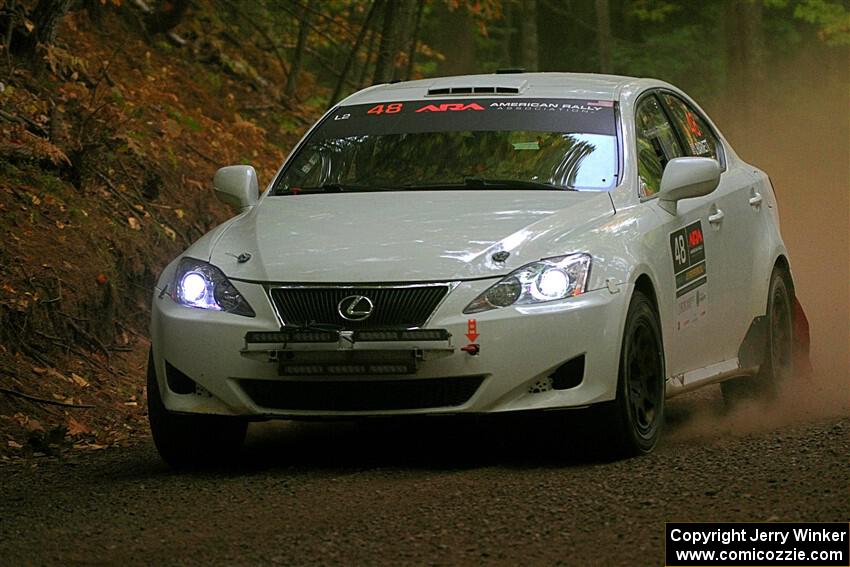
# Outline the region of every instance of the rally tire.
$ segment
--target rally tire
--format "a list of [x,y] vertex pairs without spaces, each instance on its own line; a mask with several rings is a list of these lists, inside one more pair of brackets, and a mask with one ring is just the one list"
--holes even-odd
[[766,342],[764,348],[763,360],[757,375],[728,380],[720,384],[724,399],[728,406],[732,407],[745,400],[759,399],[769,401],[777,398],[784,384],[788,382],[794,374],[793,355],[794,340],[793,335],[793,297],[785,271],[777,267],[772,271],[769,288],[766,317],[767,323]]
[[162,459],[172,468],[183,469],[223,465],[233,461],[238,455],[244,441],[247,429],[247,421],[224,416],[178,414],[170,411],[164,406],[151,352],[148,363],[147,382],[148,417],[154,443]]
[[616,397],[614,401],[604,404],[599,408],[598,425],[602,434],[600,440],[600,449],[608,458],[624,458],[647,454],[654,449],[660,436],[664,418],[665,396],[665,361],[659,319],[653,302],[643,292],[635,291],[628,309],[621,347]]

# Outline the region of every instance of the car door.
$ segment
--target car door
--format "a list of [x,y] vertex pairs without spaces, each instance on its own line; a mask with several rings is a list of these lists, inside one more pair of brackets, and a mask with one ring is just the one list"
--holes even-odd
[[685,156],[681,142],[658,98],[654,93],[645,96],[637,103],[635,117],[639,187],[641,200],[652,207],[661,221],[648,240],[658,278],[658,300],[663,303],[660,307],[663,328],[668,375],[676,377],[697,369],[706,367],[721,360],[722,350],[716,338],[721,331],[722,319],[715,303],[720,282],[715,271],[720,257],[716,231],[709,230],[709,219],[716,209],[714,193],[703,197],[682,200],[678,203],[677,214],[672,215],[658,205],[656,199],[665,166],[670,159]]
[[723,360],[728,360],[737,357],[739,347],[755,314],[753,310],[753,290],[760,286],[754,286],[755,267],[761,265],[756,257],[757,249],[767,234],[766,226],[767,218],[763,198],[758,189],[756,177],[752,168],[740,160],[729,164],[725,158],[722,145],[705,118],[694,106],[673,93],[664,91],[660,97],[668,111],[686,154],[693,156],[708,157],[718,160],[724,168],[719,186],[713,194],[715,206],[710,232],[717,237],[718,243],[723,252],[722,262],[717,263],[718,275],[728,291],[718,308],[724,322]]

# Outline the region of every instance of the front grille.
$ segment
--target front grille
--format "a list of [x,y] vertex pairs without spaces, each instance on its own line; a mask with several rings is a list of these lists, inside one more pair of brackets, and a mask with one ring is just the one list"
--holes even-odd
[[314,381],[241,380],[240,385],[249,397],[259,406],[272,409],[285,410],[339,411],[368,411],[418,409],[459,406],[467,402],[478,389],[484,378],[480,375],[450,378],[390,380]]
[[[284,323],[289,326],[314,325],[329,325],[347,330],[370,329],[384,329],[421,327],[427,320],[448,292],[449,288],[448,284],[400,287],[290,287],[272,288],[270,294]],[[365,296],[373,303],[371,315],[360,321],[345,320],[338,311],[340,301],[351,296]]]

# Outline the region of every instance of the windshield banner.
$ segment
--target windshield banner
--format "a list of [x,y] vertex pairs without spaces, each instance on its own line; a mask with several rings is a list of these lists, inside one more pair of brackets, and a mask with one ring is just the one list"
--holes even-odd
[[455,99],[446,100],[421,100],[341,106],[324,121],[314,134],[320,138],[343,138],[354,136],[449,131],[532,131],[615,135],[614,103],[610,101],[532,98],[528,99]]

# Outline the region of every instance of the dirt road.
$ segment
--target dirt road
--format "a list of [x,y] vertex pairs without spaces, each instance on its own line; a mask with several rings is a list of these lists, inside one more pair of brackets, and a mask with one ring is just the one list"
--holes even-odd
[[433,422],[382,425],[320,424],[261,426],[252,429],[242,464],[232,470],[189,474],[173,474],[159,460],[150,441],[130,449],[112,449],[58,460],[45,458],[0,467],[0,562],[4,565],[415,565],[499,564],[508,565],[662,565],[664,521],[778,520],[847,521],[850,516],[850,416],[833,415],[772,428],[720,416],[716,392],[669,403],[667,439],[654,455],[629,461],[601,463],[568,450],[551,420],[485,423]]

